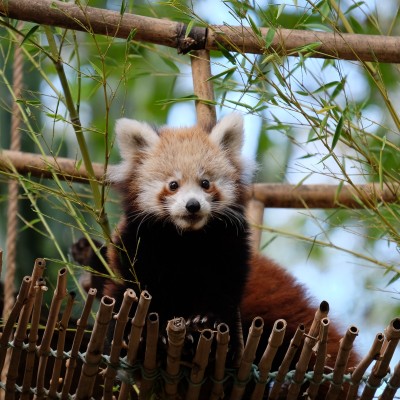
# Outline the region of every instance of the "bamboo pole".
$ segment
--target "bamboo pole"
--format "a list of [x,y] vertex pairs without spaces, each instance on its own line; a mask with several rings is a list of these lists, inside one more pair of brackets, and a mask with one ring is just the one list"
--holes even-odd
[[213,103],[214,99],[214,94],[212,84],[209,79],[212,77],[209,51],[205,50],[200,50],[191,52],[191,62],[194,93],[198,98],[195,102],[196,113],[197,117],[197,124],[207,131],[210,131],[217,121],[215,106]]
[[287,400],[296,400],[299,393],[302,385],[305,374],[307,371],[311,357],[313,352],[313,348],[318,339],[318,336],[320,328],[320,322],[323,318],[327,317],[329,310],[329,305],[327,301],[322,301],[319,308],[316,312],[312,324],[308,333],[305,337],[304,343],[298,362],[297,361],[295,372],[291,383],[288,390]]
[[146,325],[146,346],[145,355],[143,363],[143,373],[142,380],[140,388],[139,396],[139,400],[144,400],[149,398],[150,390],[155,381],[157,369],[157,346],[159,334],[159,318],[157,313],[153,312],[148,314]]
[[112,314],[115,303],[115,299],[108,296],[103,296],[100,302],[100,306],[96,316],[94,326],[85,356],[85,360],[81,370],[81,374],[74,399],[78,400],[85,400],[91,397],[101,361],[105,341],[107,334],[108,326],[112,318]]
[[64,351],[66,339],[66,335],[69,321],[72,311],[72,309],[76,295],[75,292],[70,292],[68,297],[67,304],[63,313],[61,321],[58,324],[58,336],[56,353],[52,376],[49,390],[48,397],[52,399],[58,399],[57,390],[60,385],[62,381],[61,372],[62,368],[62,364],[64,360]]
[[224,323],[220,323],[217,327],[216,340],[217,344],[215,354],[215,363],[213,379],[213,386],[212,391],[210,395],[210,400],[218,400],[224,398],[224,388],[223,383],[225,376],[225,367],[227,354],[228,350],[229,340],[229,326]]
[[51,341],[56,327],[58,316],[62,302],[67,294],[66,286],[67,286],[67,268],[61,268],[58,273],[56,286],[51,303],[47,320],[41,343],[38,349],[39,362],[36,386],[36,391],[34,399],[41,399],[45,397],[45,373],[50,350]]
[[62,389],[61,394],[61,400],[67,400],[69,396],[69,393],[78,359],[79,355],[79,350],[87,324],[88,319],[91,312],[92,306],[97,293],[97,289],[91,288],[88,292],[87,298],[81,315],[77,322],[77,326],[70,353],[66,365],[66,371]]
[[174,318],[168,322],[167,327],[168,346],[167,351],[166,379],[165,384],[165,392],[168,400],[176,399],[178,392],[178,385],[180,377],[180,361],[185,338],[186,332],[186,326],[184,318]]
[[364,375],[368,368],[374,360],[378,360],[381,356],[380,352],[384,341],[384,336],[382,333],[378,333],[375,337],[374,341],[367,355],[364,356],[364,357],[354,370],[351,376],[351,380],[346,400],[353,400],[357,398],[359,385]]
[[336,400],[339,396],[342,390],[343,378],[354,340],[358,335],[359,331],[356,326],[351,326],[346,332],[342,340],[341,339],[339,350],[336,361],[334,366],[332,380],[328,392],[326,396],[326,400]]
[[5,400],[13,400],[15,397],[15,383],[17,378],[21,354],[22,352],[23,342],[26,336],[27,327],[32,311],[36,292],[35,289],[35,285],[42,276],[46,264],[44,259],[40,258],[35,260],[32,274],[30,278],[28,294],[25,302],[20,314],[14,337],[10,360],[10,367],[7,376],[5,391]]
[[10,339],[14,326],[21,311],[27,299],[30,286],[32,278],[29,276],[25,276],[22,281],[20,289],[13,308],[5,324],[0,340],[0,371],[2,371],[4,364],[8,348],[8,343]]
[[[400,196],[400,187],[397,183],[390,184],[386,183],[383,187],[376,183],[357,185],[353,188],[348,185],[341,186],[321,184],[296,186],[298,185],[270,183],[257,183],[252,186],[254,200],[260,202],[259,209],[263,205],[269,208],[308,208],[312,209],[319,208],[325,209],[341,207],[356,208],[370,207],[370,203],[376,205],[381,202],[392,203],[397,202]],[[52,178],[52,170],[62,179],[82,183],[88,183],[89,179],[85,169],[81,166],[77,169],[76,160],[64,158],[52,158],[44,159],[43,156],[30,153],[22,153],[3,149],[0,153],[0,171],[10,173],[10,165],[21,174],[30,174],[37,177]],[[100,182],[104,181],[104,173],[103,164],[93,163],[96,179]],[[368,204],[360,199],[357,193],[363,193],[363,198],[368,199]],[[256,218],[255,223],[261,219]]]
[[314,373],[313,378],[306,392],[306,396],[307,400],[313,400],[317,395],[319,387],[322,382],[327,352],[328,333],[330,322],[328,318],[323,318],[321,321],[319,338],[317,354],[315,363],[313,371]]
[[279,347],[282,345],[287,325],[286,320],[280,319],[275,322],[268,340],[268,344],[258,365],[259,373],[259,379],[255,387],[250,400],[259,400],[263,399],[265,389],[268,382],[268,375],[271,369],[273,361]]
[[192,366],[190,375],[189,386],[186,393],[186,400],[197,400],[200,394],[201,386],[206,370],[208,364],[209,356],[211,350],[211,346],[213,341],[214,335],[213,331],[209,329],[205,329],[201,331],[195,355]]
[[379,398],[379,400],[389,400],[393,399],[397,391],[400,387],[400,362],[398,362],[394,368],[393,373],[386,386],[382,394]]
[[[218,44],[222,45],[231,50],[258,54],[262,54],[266,52],[263,39],[268,34],[269,28],[259,28],[259,37],[250,27],[240,26],[212,25],[207,28],[193,26],[188,33],[186,25],[182,23],[108,10],[53,0],[9,0],[0,2],[0,14],[15,19],[76,30],[126,39],[132,37],[136,40],[177,48],[178,52],[186,53],[192,50],[219,50]],[[274,36],[271,44],[268,49],[281,55],[298,56],[300,49],[309,44],[320,43],[311,56],[321,58],[337,58],[346,60],[400,63],[400,38],[393,36],[352,34],[337,32],[327,32],[286,29],[274,29]]]
[[291,340],[289,347],[281,364],[279,368],[273,385],[269,395],[268,399],[273,400],[277,400],[282,386],[285,380],[286,375],[295,356],[302,343],[305,332],[305,328],[303,324],[300,324],[296,330],[295,334]]
[[43,295],[48,289],[43,278],[40,278],[35,286],[35,290],[36,292],[31,321],[31,325],[28,338],[28,344],[27,353],[24,371],[24,374],[21,392],[21,400],[29,400],[31,397],[31,385],[35,370],[35,364],[37,345],[39,336],[38,334],[42,307]]
[[389,370],[389,365],[397,345],[400,339],[400,318],[394,318],[384,330],[385,335],[385,339],[381,350],[382,354],[381,358],[375,364],[370,374],[360,399],[363,400],[372,400],[377,389],[381,384],[382,380],[386,375]]
[[[126,359],[126,363],[132,368],[136,360],[142,333],[143,329],[145,325],[146,319],[147,314],[151,300],[151,295],[145,290],[143,290],[140,295],[139,302],[134,316],[132,320],[132,324],[130,333],[129,338],[128,349]],[[130,385],[126,382],[122,382],[119,395],[119,400],[128,399],[129,397]]]
[[124,343],[124,338],[125,328],[129,319],[129,313],[133,304],[137,299],[136,293],[131,289],[127,289],[124,294],[122,303],[117,315],[114,318],[116,321],[112,344],[109,357],[109,364],[104,374],[104,383],[103,400],[113,400],[113,390],[114,382],[120,363],[120,353]]
[[233,400],[240,400],[242,397],[246,387],[250,374],[251,370],[255,357],[257,349],[263,330],[264,326],[264,322],[261,317],[257,317],[253,319],[249,332],[244,350],[237,373],[237,376],[234,383],[231,394],[230,399]]

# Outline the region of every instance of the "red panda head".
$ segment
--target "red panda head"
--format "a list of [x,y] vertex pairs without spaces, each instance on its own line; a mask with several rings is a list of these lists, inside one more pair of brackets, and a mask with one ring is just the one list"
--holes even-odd
[[221,119],[209,134],[197,126],[186,128],[174,128],[164,127],[157,131],[146,123],[124,118],[117,121],[116,128],[117,141],[123,161],[111,170],[110,179],[118,184],[125,198],[125,203],[136,217],[154,217],[172,222],[180,230],[197,230],[203,228],[211,218],[225,216],[239,224],[241,216],[235,210],[242,205],[245,195],[245,169],[241,154],[243,139],[243,121],[239,114],[233,113]]

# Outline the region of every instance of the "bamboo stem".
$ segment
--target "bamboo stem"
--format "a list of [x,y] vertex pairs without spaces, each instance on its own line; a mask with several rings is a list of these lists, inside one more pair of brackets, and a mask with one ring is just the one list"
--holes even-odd
[[271,369],[273,360],[279,347],[282,345],[287,325],[286,320],[280,319],[275,322],[268,340],[268,344],[258,365],[259,371],[259,379],[253,391],[251,399],[254,400],[260,400],[263,398],[265,389],[268,382],[268,375]]
[[203,380],[208,362],[211,346],[213,341],[214,335],[213,331],[209,329],[205,329],[201,332],[200,336],[192,366],[190,376],[189,386],[186,395],[186,400],[197,400],[199,397],[201,388],[201,384]]
[[167,379],[165,383],[165,392],[168,400],[176,399],[178,391],[177,391],[180,374],[180,360],[186,333],[186,326],[184,318],[174,318],[168,322],[167,327],[168,344],[167,353],[167,358],[166,373]]
[[[129,339],[128,349],[126,359],[127,364],[132,367],[136,361],[137,354],[143,329],[145,325],[146,319],[147,314],[151,300],[151,295],[145,290],[141,292],[138,305],[133,319],[132,320],[132,324]],[[129,392],[129,386],[126,382],[122,382],[120,390],[119,398],[122,399],[128,398]]]
[[32,274],[30,279],[29,286],[28,295],[21,312],[18,321],[13,342],[13,346],[10,359],[10,367],[7,375],[5,399],[7,400],[11,400],[15,398],[15,383],[17,378],[21,354],[22,352],[23,342],[26,336],[26,332],[28,324],[32,311],[36,292],[35,289],[35,285],[42,276],[46,264],[44,259],[39,258],[35,260]]
[[159,332],[159,318],[157,313],[153,312],[148,315],[147,319],[146,332],[146,345],[145,356],[143,364],[144,371],[140,388],[139,399],[142,400],[149,398],[150,389],[154,383],[155,374],[157,369],[157,347]]
[[56,356],[49,390],[48,397],[54,399],[58,399],[57,393],[57,389],[60,383],[60,379],[61,375],[62,365],[64,358],[64,351],[68,324],[72,311],[72,309],[76,295],[74,292],[70,292],[68,298],[67,304],[63,313],[62,319],[58,325],[58,336]]
[[393,373],[386,386],[382,394],[379,398],[379,400],[389,400],[393,399],[397,391],[400,387],[400,362],[398,362],[394,368],[394,369]]
[[[355,208],[372,207],[381,202],[390,203],[396,202],[400,196],[400,186],[395,183],[385,183],[382,188],[379,183],[375,183],[351,186],[346,184],[342,186],[321,184],[309,185],[297,185],[270,183],[257,183],[252,186],[253,199],[261,203],[258,208],[266,207],[271,208],[302,208],[306,207],[310,209],[320,208],[325,209],[341,207]],[[61,179],[83,183],[89,183],[90,179],[85,168],[81,166],[77,167],[76,160],[64,158],[57,158],[49,157],[45,159],[43,156],[31,153],[25,153],[6,150],[0,150],[0,170],[10,174],[13,168],[21,174],[30,174],[37,177],[52,178],[54,173]],[[104,182],[104,173],[103,164],[93,163],[94,179],[99,182]],[[362,200],[357,193],[363,193],[363,199],[368,199],[368,203]],[[260,219],[251,221],[256,225]]]
[[375,338],[373,343],[368,353],[361,361],[357,366],[353,372],[351,376],[351,382],[347,396],[346,400],[353,400],[357,398],[359,385],[367,369],[371,364],[374,360],[378,360],[380,356],[381,349],[384,341],[384,336],[382,333],[378,333]]
[[323,318],[327,317],[329,310],[329,305],[326,301],[322,301],[319,308],[316,312],[312,324],[308,333],[305,337],[304,343],[298,362],[297,361],[295,372],[291,383],[288,390],[287,400],[295,400],[299,394],[303,381],[306,372],[307,372],[310,360],[313,352],[313,348],[318,339],[318,336],[320,328],[320,322]]
[[224,398],[224,389],[223,382],[225,375],[225,366],[228,349],[229,341],[229,327],[226,323],[222,323],[217,326],[216,342],[217,342],[215,361],[215,366],[213,380],[214,382],[211,394],[210,395],[210,400],[218,400]]
[[386,375],[389,370],[389,365],[397,345],[400,339],[400,318],[395,318],[389,324],[384,331],[385,335],[385,340],[382,347],[382,356],[375,364],[367,381],[367,384],[364,389],[361,396],[361,400],[371,400],[374,396],[377,389],[381,384],[382,380]]
[[210,131],[211,129],[217,122],[216,113],[214,102],[214,95],[212,83],[209,79],[212,77],[209,51],[205,50],[199,50],[191,52],[192,81],[193,79],[194,94],[199,98],[195,101],[195,105],[197,117],[197,124],[207,131]]
[[255,357],[258,345],[263,331],[264,323],[263,319],[261,317],[257,317],[253,319],[249,332],[244,350],[240,363],[237,374],[237,378],[232,389],[230,400],[237,400],[241,399],[245,390],[247,382],[249,378],[251,370]]
[[79,350],[87,324],[88,320],[97,291],[97,290],[92,288],[88,290],[88,295],[81,316],[77,322],[77,326],[69,358],[67,361],[65,378],[63,384],[61,395],[61,400],[67,400],[72,382],[73,377],[79,355]]
[[28,346],[26,360],[25,364],[23,381],[21,395],[21,400],[27,400],[31,398],[31,392],[30,392],[32,381],[34,375],[37,343],[39,336],[38,334],[42,307],[43,295],[48,289],[43,278],[40,278],[35,286],[36,293],[32,316],[31,321],[31,325],[28,340]]
[[[184,53],[194,50],[206,49],[211,50],[219,50],[218,44],[222,45],[228,49],[250,53],[261,54],[266,52],[262,39],[268,34],[269,28],[259,28],[260,35],[256,34],[252,28],[243,26],[210,25],[208,29],[201,27],[193,27],[186,36],[187,26],[182,23],[125,13],[86,6],[82,8],[79,4],[61,2],[56,0],[9,0],[5,2],[0,2],[0,13],[11,18],[64,28],[122,38],[129,38],[135,31],[134,40],[158,44],[175,48]],[[399,44],[399,38],[392,36],[354,34],[335,32],[308,31],[295,29],[276,29],[272,42],[268,50],[287,56],[298,56],[300,48],[312,43],[321,43],[310,56],[320,58],[337,58],[346,60],[400,63]]]
[[358,335],[359,331],[357,327],[351,326],[347,331],[340,343],[339,351],[337,357],[334,367],[332,380],[327,394],[326,396],[326,400],[333,400],[337,399],[340,394],[342,390],[343,378],[349,357],[355,339]]
[[14,326],[21,311],[27,299],[28,294],[31,283],[32,278],[29,276],[25,276],[22,281],[19,293],[17,297],[13,308],[5,324],[0,340],[0,371],[2,371],[4,364],[8,348],[8,342],[10,339]]
[[96,316],[94,326],[85,356],[85,361],[82,367],[80,377],[75,396],[75,400],[85,400],[91,397],[101,361],[104,347],[105,339],[107,335],[108,326],[112,318],[112,314],[115,303],[115,299],[107,296],[103,296],[100,302],[100,306]]
[[45,395],[45,373],[50,350],[51,341],[56,327],[58,316],[62,302],[67,294],[66,286],[67,286],[67,268],[63,268],[58,272],[57,283],[50,307],[47,321],[40,346],[39,345],[38,352],[39,362],[36,386],[36,393],[33,399],[42,399]]
[[116,376],[119,365],[121,348],[123,348],[125,328],[129,319],[129,312],[134,302],[137,301],[137,297],[135,293],[132,289],[127,289],[124,294],[122,303],[117,315],[113,318],[117,320],[115,327],[111,349],[110,354],[109,364],[104,374],[105,381],[104,382],[103,400],[113,400],[113,393],[114,379]]
[[323,379],[323,375],[327,353],[327,349],[328,333],[330,322],[328,318],[323,318],[321,321],[320,331],[319,335],[320,339],[318,343],[318,347],[316,359],[314,367],[314,375],[309,387],[306,392],[307,396],[306,395],[307,400],[313,400],[317,395],[319,387]]
[[272,400],[276,400],[279,396],[280,390],[285,380],[286,375],[289,370],[291,364],[297,351],[302,343],[305,332],[305,328],[303,324],[300,324],[297,329],[294,336],[291,340],[289,347],[281,364],[279,368],[273,385],[269,395],[268,399]]

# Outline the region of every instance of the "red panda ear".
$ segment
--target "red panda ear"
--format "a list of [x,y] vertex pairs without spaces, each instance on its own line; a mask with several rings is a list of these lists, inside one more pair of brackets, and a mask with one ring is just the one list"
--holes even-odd
[[210,134],[210,139],[212,140],[222,148],[226,150],[237,154],[241,152],[242,147],[243,143],[243,120],[242,116],[238,113],[232,113],[222,118],[212,130]]
[[117,141],[121,156],[124,160],[128,160],[135,154],[140,151],[152,148],[158,142],[159,138],[157,133],[149,124],[126,118],[122,118],[117,120],[115,129]]

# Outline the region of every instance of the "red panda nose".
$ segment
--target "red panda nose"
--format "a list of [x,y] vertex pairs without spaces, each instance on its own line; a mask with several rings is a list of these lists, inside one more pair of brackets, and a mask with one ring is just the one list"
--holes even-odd
[[186,204],[186,208],[189,213],[193,214],[199,211],[201,207],[200,202],[195,199],[191,198],[193,199],[188,200],[188,201]]

